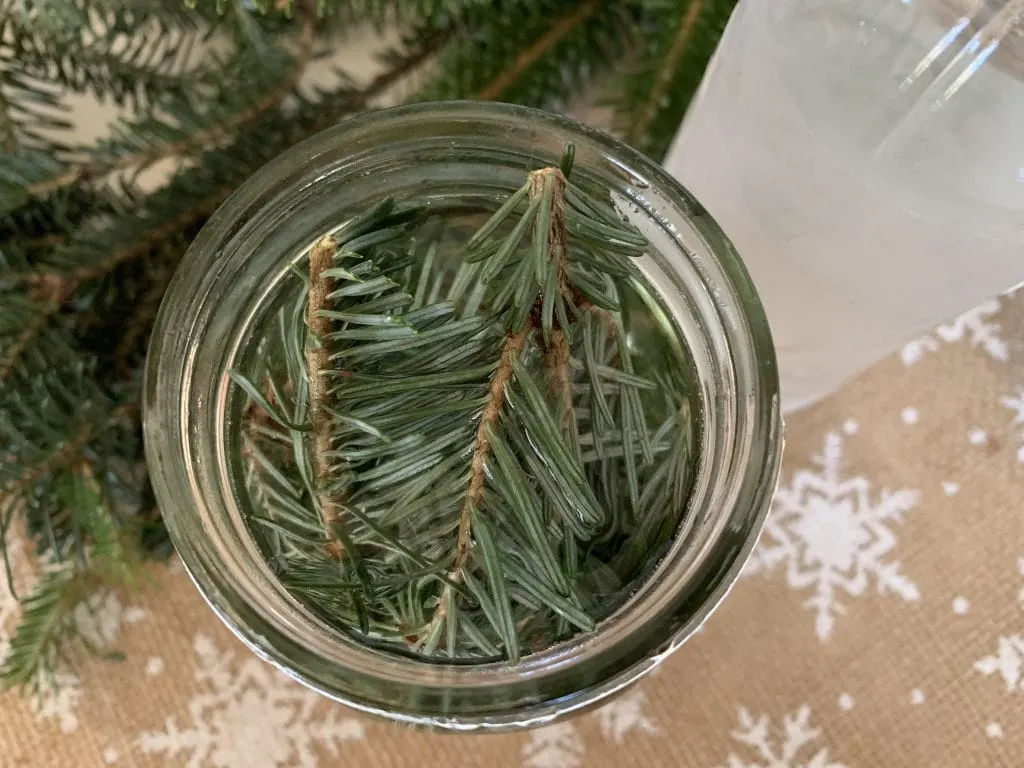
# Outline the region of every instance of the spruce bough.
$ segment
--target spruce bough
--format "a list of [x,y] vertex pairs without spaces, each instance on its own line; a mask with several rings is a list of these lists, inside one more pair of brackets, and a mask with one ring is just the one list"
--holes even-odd
[[[142,370],[151,329],[168,282],[192,239],[230,193],[267,162],[304,139],[347,117],[395,100],[490,99],[558,110],[584,95],[612,106],[611,124],[628,143],[658,160],[670,144],[735,0],[327,0],[303,2],[197,0],[193,9],[177,0],[0,0],[0,266],[0,548],[6,580],[26,569],[34,573],[11,589],[21,603],[19,617],[0,630],[11,634],[8,654],[0,660],[0,686],[35,691],[51,686],[77,657],[76,609],[99,593],[124,587],[143,560],[172,551],[144,467],[140,426]],[[322,55],[347,49],[349,36],[396,23],[400,29],[371,80],[342,60],[343,75],[325,87],[311,87],[305,74]],[[76,126],[76,105],[94,99],[121,108],[107,135],[92,139]],[[172,172],[154,188],[147,170],[157,165]],[[612,343],[594,327],[594,344]]]
[[648,247],[645,238],[616,212],[609,199],[571,181],[572,147],[559,165],[538,169],[468,238],[451,237],[454,227],[424,202],[388,200],[318,241],[311,249],[297,298],[282,309],[257,347],[252,371],[231,373],[245,402],[238,435],[252,528],[275,572],[291,592],[326,620],[363,641],[434,659],[517,660],[580,632],[586,632],[623,602],[668,546],[682,518],[692,473],[694,429],[687,400],[689,373],[677,338],[643,302],[635,259]]

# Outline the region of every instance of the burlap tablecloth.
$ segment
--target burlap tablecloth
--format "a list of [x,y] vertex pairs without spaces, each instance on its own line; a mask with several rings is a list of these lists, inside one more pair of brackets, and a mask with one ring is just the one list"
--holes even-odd
[[[764,768],[964,768],[1024,765],[1024,522],[1020,507],[1024,481],[1024,292],[982,306],[901,351],[816,408],[789,418],[784,473],[768,527],[740,583],[704,628],[657,672],[603,709],[545,729],[505,736],[452,736],[415,733],[355,715],[308,692],[249,654],[215,619],[179,567],[159,568],[154,582],[136,593],[103,595],[82,615],[83,628],[96,640],[127,655],[122,663],[82,657],[59,693],[34,709],[11,693],[0,698],[0,767],[181,766],[256,768],[335,766],[407,766],[561,768],[604,766]],[[0,625],[10,629],[17,604],[0,591]]]

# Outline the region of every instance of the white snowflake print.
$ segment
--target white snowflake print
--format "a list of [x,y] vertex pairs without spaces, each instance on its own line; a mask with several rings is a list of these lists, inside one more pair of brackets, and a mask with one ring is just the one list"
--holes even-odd
[[[1018,634],[997,637],[995,652],[978,660],[974,665],[975,669],[986,676],[998,675],[1002,680],[1006,688],[1007,692],[1024,691],[1024,635]],[[1018,572],[1024,577],[1024,557],[1018,560]],[[1018,595],[1019,602],[1024,606],[1024,588]]]
[[[123,607],[115,592],[107,591],[92,596],[75,607],[73,615],[77,631],[93,647],[99,649],[110,648],[116,639],[123,623],[136,623],[146,618],[149,614],[138,606]],[[40,688],[41,694],[31,702],[38,720],[55,720],[62,732],[69,733],[77,730],[79,723],[76,712],[82,692],[82,681],[70,668],[64,667],[58,670],[53,681],[49,681]]]
[[78,630],[85,639],[95,647],[104,648],[111,645],[119,633],[122,623],[133,624],[143,620],[148,616],[148,612],[140,607],[134,606],[123,607],[116,593],[109,591],[92,596],[75,607],[74,618]]
[[[554,725],[536,729],[522,751],[524,768],[577,768],[582,765],[585,749],[583,740],[573,723],[559,723]],[[645,713],[646,696],[638,687],[619,695],[598,709],[593,715],[598,721],[601,733],[605,738],[620,745],[631,732],[638,731],[648,735],[659,734],[658,729]]]
[[1018,461],[1024,463],[1024,387],[1016,395],[1004,397],[1000,400],[1001,404],[1014,411],[1015,415],[1012,424],[1016,429],[1019,440],[1021,444],[1016,454]]
[[[536,729],[522,751],[524,768],[577,768],[582,765],[585,749],[583,740],[573,723],[559,723],[554,725]],[[638,731],[651,736],[660,732],[645,713],[646,697],[640,688],[635,688],[614,698],[594,713],[604,738],[621,745],[630,733]]]
[[164,732],[143,733],[136,744],[143,753],[187,758],[187,768],[246,768],[261,767],[317,768],[318,760],[313,750],[316,745],[336,758],[342,742],[363,738],[364,730],[361,721],[347,716],[337,707],[326,707],[324,716],[314,711],[324,700],[317,694],[291,681],[278,671],[250,655],[237,662],[233,652],[221,652],[207,636],[198,634],[193,642],[199,666],[195,677],[205,688],[190,700],[188,710],[189,724],[182,729],[174,716],[167,718]]
[[582,738],[574,726],[569,723],[558,723],[553,725],[534,730],[529,740],[522,750],[523,764],[524,768],[579,768],[582,764],[584,753],[584,744]]
[[744,708],[739,709],[739,728],[731,733],[732,738],[745,746],[741,754],[731,753],[726,759],[725,768],[847,768],[843,764],[831,761],[827,748],[818,745],[822,731],[810,726],[810,708],[804,705],[795,713],[784,716],[781,727],[774,727],[768,716],[764,715],[755,718]]
[[636,688],[619,696],[599,709],[595,714],[599,721],[602,733],[607,738],[613,740],[616,744],[621,744],[626,736],[632,731],[637,730],[650,735],[658,734],[658,730],[646,715],[644,709],[646,702],[646,697],[642,690]]
[[1018,635],[998,637],[996,652],[975,662],[975,668],[986,676],[997,674],[1002,678],[1008,692],[1013,692],[1017,690],[1024,690],[1024,673],[1024,636]]
[[814,458],[817,471],[802,470],[795,473],[791,486],[779,486],[761,539],[743,574],[748,575],[771,572],[785,563],[787,584],[794,590],[814,590],[804,605],[816,612],[815,632],[820,640],[826,641],[833,632],[836,616],[845,613],[845,607],[839,600],[840,593],[853,597],[864,596],[873,577],[879,594],[891,593],[911,603],[920,597],[917,586],[901,572],[898,561],[886,559],[898,542],[891,526],[902,523],[903,515],[916,505],[919,495],[916,491],[883,489],[873,499],[869,480],[862,476],[845,478],[840,474],[844,440],[836,433],[829,433],[825,439],[823,454]]
[[[5,574],[0,573],[0,663],[5,658],[9,649],[10,634],[19,611],[19,604]],[[11,568],[16,570],[20,557],[20,540],[12,538],[8,546],[8,556],[11,561]]]
[[999,336],[1001,329],[1000,324],[989,321],[1000,309],[1000,300],[991,299],[955,318],[951,323],[938,326],[933,333],[904,345],[901,354],[901,358],[905,365],[912,365],[922,359],[926,353],[937,351],[940,341],[947,343],[959,342],[966,337],[971,347],[979,347],[992,358],[1005,362],[1009,356],[1009,348],[1007,342]]
[[67,670],[59,670],[53,679],[40,688],[40,695],[30,698],[30,705],[38,721],[51,720],[55,722],[63,733],[70,733],[78,729],[79,723],[76,712],[82,692],[81,681],[77,675]]

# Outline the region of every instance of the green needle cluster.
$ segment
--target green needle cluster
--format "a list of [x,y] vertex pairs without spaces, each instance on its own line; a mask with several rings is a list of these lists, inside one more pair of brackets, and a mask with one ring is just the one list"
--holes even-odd
[[245,402],[239,437],[254,534],[286,588],[326,620],[365,641],[428,657],[515,661],[580,632],[587,632],[624,601],[671,540],[684,513],[693,467],[694,434],[688,399],[690,374],[671,329],[639,297],[643,279],[634,262],[648,246],[645,238],[616,212],[610,200],[571,182],[571,147],[560,166],[534,170],[471,237],[460,242],[445,236],[450,224],[421,202],[388,200],[323,238],[310,250],[308,270],[293,279],[301,285],[260,342],[254,371],[232,373]]

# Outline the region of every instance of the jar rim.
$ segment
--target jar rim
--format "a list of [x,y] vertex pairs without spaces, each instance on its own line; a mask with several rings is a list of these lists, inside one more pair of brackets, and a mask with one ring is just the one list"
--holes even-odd
[[[697,630],[732,586],[761,529],[779,471],[782,431],[774,351],[763,310],[743,264],[715,223],[685,189],[650,160],[610,136],[564,118],[535,109],[493,102],[436,102],[395,107],[353,117],[303,141],[263,167],[231,195],[200,232],[172,279],[156,321],[146,368],[144,428],[147,460],[156,497],[188,574],[222,621],[255,653],[314,690],[363,711],[401,721],[456,730],[502,729],[542,723],[599,702],[647,672]],[[702,282],[699,299],[708,323],[722,326],[713,344],[724,381],[704,381],[701,398],[722,438],[716,445],[718,466],[702,464],[698,480],[717,506],[687,510],[707,530],[702,553],[690,554],[685,568],[666,569],[664,564],[644,587],[647,603],[639,613],[631,598],[634,623],[602,624],[594,633],[496,670],[415,662],[416,672],[365,648],[365,660],[332,647],[305,625],[295,607],[255,598],[273,587],[255,575],[242,577],[226,539],[218,485],[223,479],[223,457],[202,427],[218,428],[211,418],[223,402],[216,362],[228,353],[210,341],[228,329],[232,307],[217,291],[243,282],[232,270],[250,268],[243,244],[280,230],[288,222],[273,212],[283,199],[308,201],[319,184],[355,183],[382,151],[399,152],[396,138],[410,130],[407,145],[480,147],[483,135],[536,162],[547,162],[551,145],[570,139],[577,147],[577,163],[617,185],[645,220],[656,223],[692,280]],[[507,706],[485,704],[487,697],[509,697]]]

